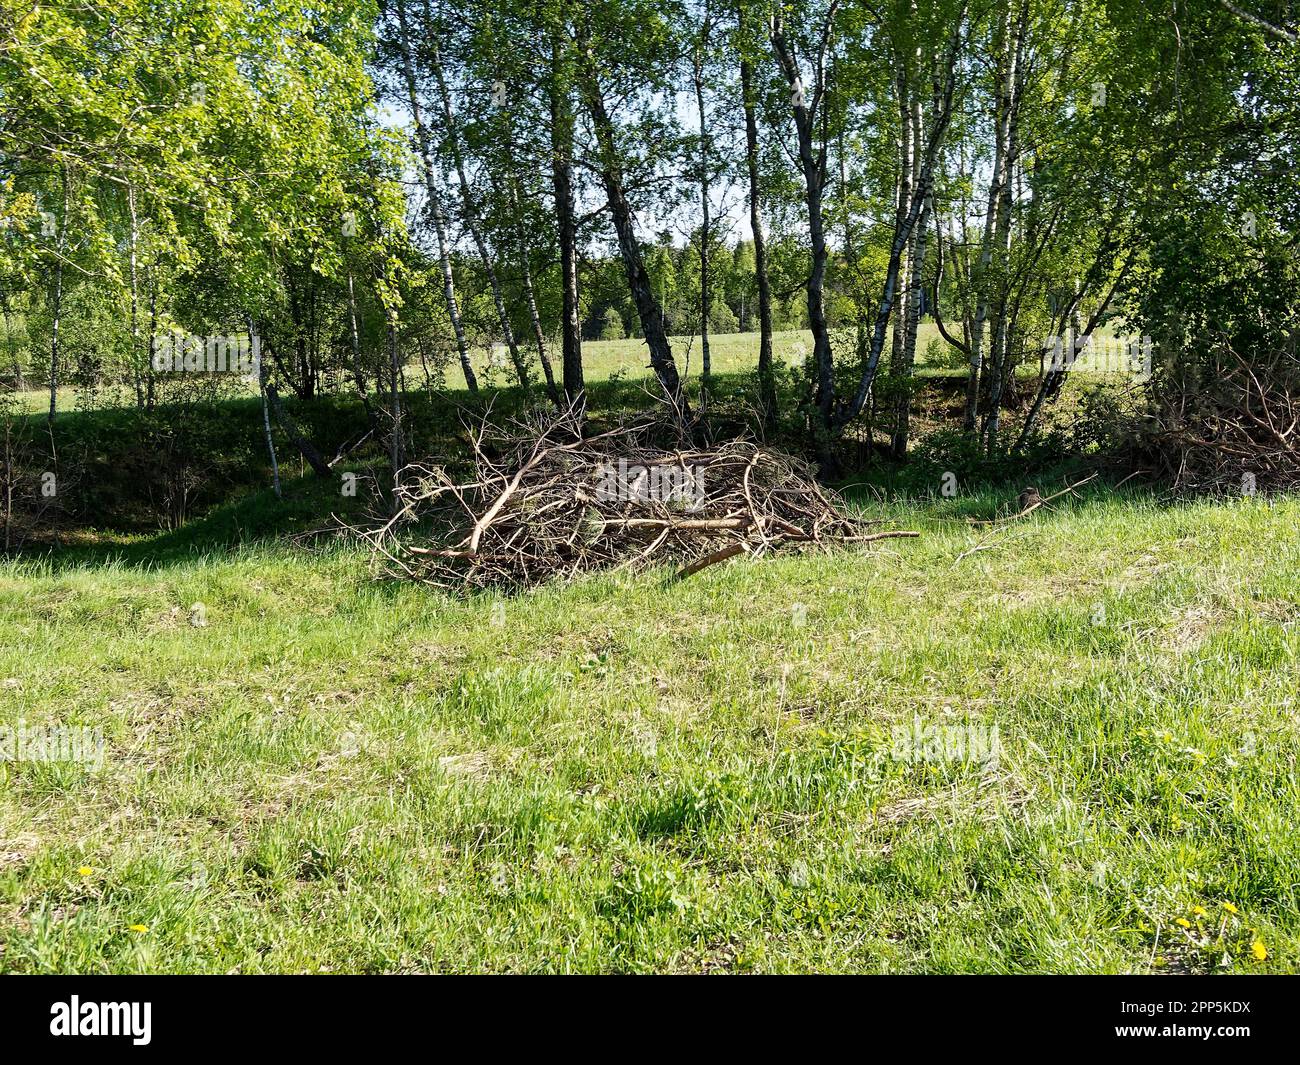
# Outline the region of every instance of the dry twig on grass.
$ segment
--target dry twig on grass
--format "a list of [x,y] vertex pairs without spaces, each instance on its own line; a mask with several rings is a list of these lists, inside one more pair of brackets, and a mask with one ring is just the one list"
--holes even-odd
[[1022,507],[1019,511],[1002,518],[986,520],[969,519],[969,524],[982,526],[989,525],[995,525],[1011,522],[1024,517],[1054,500],[1068,494],[1075,494],[1077,489],[1097,478],[1099,474],[1095,472],[1087,477],[1047,497],[1041,497],[1034,491],[1032,501]]

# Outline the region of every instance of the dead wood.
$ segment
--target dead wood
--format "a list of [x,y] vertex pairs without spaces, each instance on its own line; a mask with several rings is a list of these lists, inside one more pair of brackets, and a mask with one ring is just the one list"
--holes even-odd
[[595,436],[582,437],[577,418],[568,413],[547,423],[500,432],[485,424],[467,432],[476,466],[471,476],[453,476],[444,464],[426,460],[406,467],[399,478],[397,512],[358,532],[369,541],[380,569],[389,575],[455,589],[534,586],[549,579],[605,569],[641,568],[664,560],[676,564],[675,581],[743,553],[755,557],[782,549],[809,550],[920,535],[909,531],[867,531],[874,524],[850,513],[839,498],[816,483],[814,469],[800,459],[742,439],[704,447],[683,439],[670,422],[650,421],[619,426]]

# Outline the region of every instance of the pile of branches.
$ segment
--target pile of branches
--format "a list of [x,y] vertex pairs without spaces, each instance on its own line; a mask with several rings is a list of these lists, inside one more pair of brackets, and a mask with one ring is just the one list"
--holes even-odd
[[834,495],[818,484],[808,464],[744,439],[701,448],[679,439],[670,447],[663,446],[664,423],[643,422],[584,437],[571,416],[497,440],[486,425],[473,435],[474,473],[466,479],[453,476],[445,466],[427,462],[410,464],[400,476],[395,514],[364,533],[388,575],[456,589],[491,587],[520,588],[599,569],[640,568],[665,560],[677,563],[676,580],[740,554],[757,556],[787,547],[816,548],[919,535],[908,531],[867,531],[871,523],[849,515]]
[[1202,492],[1285,491],[1300,488],[1300,362],[1294,352],[1280,351],[1248,361],[1230,350],[1220,352],[1210,381],[1201,380],[1197,387],[1166,387],[1159,392],[1151,423],[1141,435],[1143,458],[1180,489]]

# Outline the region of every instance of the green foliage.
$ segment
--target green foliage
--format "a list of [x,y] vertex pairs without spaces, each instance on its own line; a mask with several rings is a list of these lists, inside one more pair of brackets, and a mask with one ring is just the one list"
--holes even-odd
[[601,330],[600,339],[605,340],[622,340],[626,335],[622,318],[615,308],[611,307],[606,309]]

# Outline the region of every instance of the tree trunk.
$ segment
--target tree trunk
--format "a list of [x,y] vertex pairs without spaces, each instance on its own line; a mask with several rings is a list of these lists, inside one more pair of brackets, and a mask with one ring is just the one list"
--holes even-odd
[[138,225],[134,184],[128,184],[127,195],[130,223],[129,244],[130,312],[130,360],[133,384],[138,409],[143,409],[144,405],[143,379],[139,362],[138,281]]
[[570,406],[580,411],[585,404],[585,390],[582,359],[578,283],[577,240],[574,202],[572,153],[573,121],[560,46],[558,41],[552,43],[551,127],[552,147],[552,175],[562,278],[562,372],[565,397]]
[[701,401],[706,403],[711,377],[711,360],[709,336],[709,322],[711,307],[709,245],[710,241],[709,162],[710,156],[704,93],[704,49],[708,46],[709,16],[706,8],[704,25],[701,30],[701,39],[693,57],[693,80],[699,121],[700,153],[699,163],[700,171],[699,179],[701,208],[700,251],[701,318],[700,323],[702,374]]
[[275,385],[268,382],[264,385],[266,395],[269,399],[277,420],[291,441],[317,475],[327,478],[332,476],[330,468],[317,448],[301,431],[296,422],[283,406]]
[[423,120],[414,73],[409,34],[404,0],[397,0],[396,8],[400,30],[399,44],[402,56],[404,79],[406,83],[426,192],[428,209],[434,224],[444,285],[444,295],[457,346],[461,368],[470,393],[478,392],[478,384],[469,356],[469,350],[456,293],[446,224],[442,211],[438,185],[433,167],[427,126]]
[[994,155],[978,262],[971,271],[972,293],[977,308],[972,328],[966,399],[963,420],[964,431],[974,432],[979,424],[979,399],[984,372],[983,361],[984,331],[990,312],[989,278],[998,231],[999,207],[1004,186],[1008,186],[1009,137],[1015,76],[1012,11],[1008,5],[1004,18],[1000,22],[994,48],[998,58],[998,93],[994,119]]
[[517,191],[512,185],[512,200],[517,220],[516,231],[524,294],[539,359],[543,372],[547,394],[558,410],[562,405],[556,385],[552,365],[546,349],[545,336],[537,304],[530,263],[530,250],[524,233]]
[[901,371],[902,381],[896,404],[895,430],[891,443],[891,450],[895,458],[901,460],[906,457],[910,436],[911,381],[914,375],[916,345],[919,328],[924,289],[924,273],[928,244],[928,222],[932,207],[932,192],[922,207],[913,235],[911,272],[905,319],[899,321],[904,335]]
[[67,221],[70,199],[68,172],[65,165],[62,172],[63,205],[56,245],[57,252],[52,300],[52,327],[48,422],[52,424],[57,412],[57,395],[60,365],[60,329],[63,294],[63,270],[67,239]]
[[398,506],[397,489],[400,483],[400,474],[405,465],[405,444],[403,436],[402,393],[401,368],[397,342],[397,325],[396,314],[390,307],[386,311],[391,381],[391,412],[393,420],[392,434],[390,441],[390,458],[393,475],[393,507],[395,513]]
[[363,364],[359,334],[359,328],[353,271],[349,267],[347,275],[347,294],[350,344],[352,356],[352,376],[372,430],[376,427],[376,416],[368,395],[368,385]]
[[158,257],[156,251],[153,263],[149,271],[150,289],[150,317],[149,328],[148,361],[146,369],[145,406],[146,412],[153,412],[156,393],[156,373],[154,366],[157,343],[157,323]]
[[[258,380],[262,403],[264,438],[268,451],[272,467],[274,491],[277,499],[282,498],[282,492],[277,459],[271,428],[267,389],[267,370],[264,362],[260,362],[258,368]],[[253,318],[249,315],[246,320],[251,344],[256,333]]]
[[[824,433],[834,427],[835,389],[832,352],[824,307],[824,281],[828,255],[822,215],[822,203],[825,180],[825,154],[815,154],[813,143],[813,110],[806,98],[798,68],[785,36],[779,16],[775,16],[770,25],[770,39],[779,64],[790,88],[797,136],[800,168],[805,182],[805,198],[812,262],[807,287],[807,303],[810,327],[814,342],[814,360],[818,374],[815,401],[820,417],[820,431]],[[816,102],[817,85],[814,92],[814,106]]]
[[484,237],[472,191],[468,178],[436,38],[431,33],[429,37],[432,67],[439,93],[445,126],[460,187],[464,221],[479,254],[490,286],[503,338],[521,386],[526,394],[532,389],[528,369],[521,356],[504,299],[493,257]]
[[758,368],[761,413],[766,424],[774,424],[777,414],[777,401],[773,363],[771,297],[766,258],[766,245],[762,227],[758,159],[758,143],[756,111],[752,81],[752,70],[748,60],[742,59],[740,69],[746,132],[746,159],[748,172],[750,220],[754,243],[756,279],[759,305],[760,341]]
[[293,335],[294,354],[296,363],[295,372],[290,374],[281,363],[280,368],[289,385],[300,400],[312,399],[306,327],[303,318],[302,301],[293,266],[286,271],[286,284]]
[[1023,94],[1021,73],[1028,18],[1028,3],[1024,2],[1013,30],[1009,54],[1009,67],[1004,96],[1005,103],[1003,176],[998,193],[994,241],[999,263],[990,345],[989,386],[989,407],[982,429],[983,442],[988,453],[993,453],[1000,424],[1000,412],[1006,375],[1011,357],[1007,313],[1008,284],[1006,276],[1012,244],[1012,178],[1017,168],[1019,104]]
[[886,276],[868,352],[853,399],[838,412],[834,427],[841,428],[858,416],[864,407],[877,370],[894,307],[900,264],[925,204],[930,200],[934,182],[934,172],[941,146],[951,120],[961,42],[961,26],[965,16],[964,8],[956,20],[946,55],[940,58],[940,69],[946,70],[944,86],[936,95],[936,113],[917,167],[910,207],[905,217],[896,224]]
[[[911,245],[908,253],[909,277],[904,311],[894,329],[904,334],[900,355],[900,390],[896,398],[895,426],[890,449],[897,460],[906,458],[910,435],[910,405],[917,339],[924,296],[924,273],[927,254],[929,218],[933,208],[933,193],[924,199],[916,225],[912,231]],[[924,126],[919,94],[912,100],[910,122],[912,132],[914,164],[920,160],[923,149]],[[937,120],[941,107],[940,88],[936,79],[932,104],[931,124]],[[918,48],[917,57],[919,67],[921,54]]]
[[[895,226],[899,228],[911,205],[917,130],[914,125],[911,80],[904,60],[899,56],[895,74],[895,83],[900,124],[899,151],[899,173],[896,185],[896,205]],[[904,365],[905,331],[904,325],[907,319],[910,282],[911,255],[913,240],[905,247],[899,268],[899,298],[891,340],[890,370],[896,387],[905,390],[907,371]]]
[[617,158],[613,127],[599,86],[591,55],[584,54],[580,80],[585,102],[595,130],[599,156],[599,167],[617,235],[621,258],[630,292],[637,310],[644,338],[649,349],[651,365],[677,417],[684,422],[690,419],[689,404],[683,390],[666,332],[662,308],[653,294],[641,249],[636,239],[632,208],[626,198],[621,169]]

